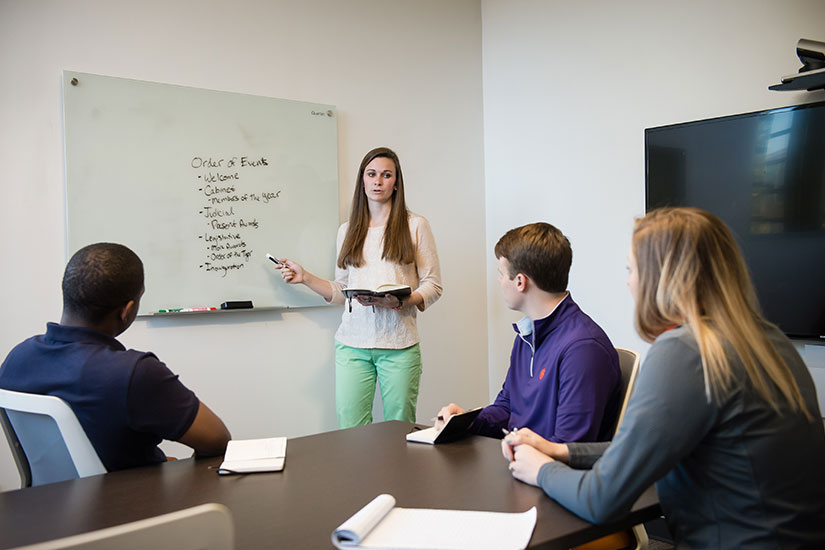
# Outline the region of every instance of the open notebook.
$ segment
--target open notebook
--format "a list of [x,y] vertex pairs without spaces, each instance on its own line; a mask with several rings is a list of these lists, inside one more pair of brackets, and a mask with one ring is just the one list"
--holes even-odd
[[387,549],[422,550],[517,550],[526,549],[537,521],[535,506],[523,513],[510,513],[455,510],[398,508],[392,495],[381,494],[336,529],[332,535],[332,543],[339,549],[383,550]]
[[406,435],[406,440],[413,442],[433,444],[446,443],[459,438],[465,434],[472,423],[481,411],[480,407],[450,417],[440,431],[433,427],[411,432]]
[[223,475],[247,473],[281,471],[284,466],[287,437],[274,437],[260,439],[238,440],[231,440],[227,447],[224,459],[218,470],[218,474]]

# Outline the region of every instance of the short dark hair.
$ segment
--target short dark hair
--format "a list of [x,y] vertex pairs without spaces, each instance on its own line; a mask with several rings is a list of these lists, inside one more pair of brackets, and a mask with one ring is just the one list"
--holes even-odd
[[112,243],[95,243],[82,248],[71,257],[65,269],[62,284],[64,310],[68,310],[90,322],[100,322],[113,311],[138,298],[144,286],[143,264],[138,256],[126,246]]
[[513,278],[521,272],[535,282],[539,289],[552,293],[564,292],[567,288],[570,267],[572,263],[572,250],[569,240],[555,227],[549,223],[539,222],[511,229],[501,237],[495,247],[496,258],[506,257],[510,265],[509,278]]

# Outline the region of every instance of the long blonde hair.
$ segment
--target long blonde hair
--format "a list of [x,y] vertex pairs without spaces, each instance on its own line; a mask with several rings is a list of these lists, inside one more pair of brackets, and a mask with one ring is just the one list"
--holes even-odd
[[812,419],[790,370],[764,332],[769,323],[762,317],[744,259],[728,228],[713,214],[694,208],[660,208],[635,221],[632,250],[636,260],[639,278],[635,318],[636,328],[641,337],[650,342],[673,325],[685,325],[691,330],[698,344],[703,366],[708,396],[712,392],[718,398],[731,390],[734,383],[734,373],[725,351],[729,346],[739,358],[756,392],[778,412],[782,401]]
[[403,265],[412,263],[416,255],[409,228],[408,213],[405,201],[404,182],[399,159],[395,152],[385,147],[379,147],[368,152],[361,162],[356,181],[347,231],[337,261],[338,267],[343,269],[348,266],[359,267],[364,263],[363,246],[369,228],[370,218],[368,203],[364,187],[363,177],[366,166],[376,158],[389,158],[394,162],[396,171],[396,188],[393,193],[391,210],[384,234],[382,259]]

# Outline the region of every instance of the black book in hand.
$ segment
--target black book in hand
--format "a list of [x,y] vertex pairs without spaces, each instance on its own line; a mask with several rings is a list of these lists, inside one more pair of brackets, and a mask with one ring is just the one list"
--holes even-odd
[[380,284],[376,289],[371,289],[348,287],[341,290],[349,303],[349,310],[352,311],[351,302],[352,298],[356,296],[369,296],[378,298],[389,294],[398,297],[399,300],[411,294],[412,290],[408,285],[390,284]]

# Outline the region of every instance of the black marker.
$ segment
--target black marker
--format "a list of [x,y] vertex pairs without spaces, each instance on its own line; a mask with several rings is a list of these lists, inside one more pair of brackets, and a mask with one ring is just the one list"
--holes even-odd
[[275,257],[268,253],[266,253],[266,257],[273,262],[279,265],[286,267],[286,264]]

